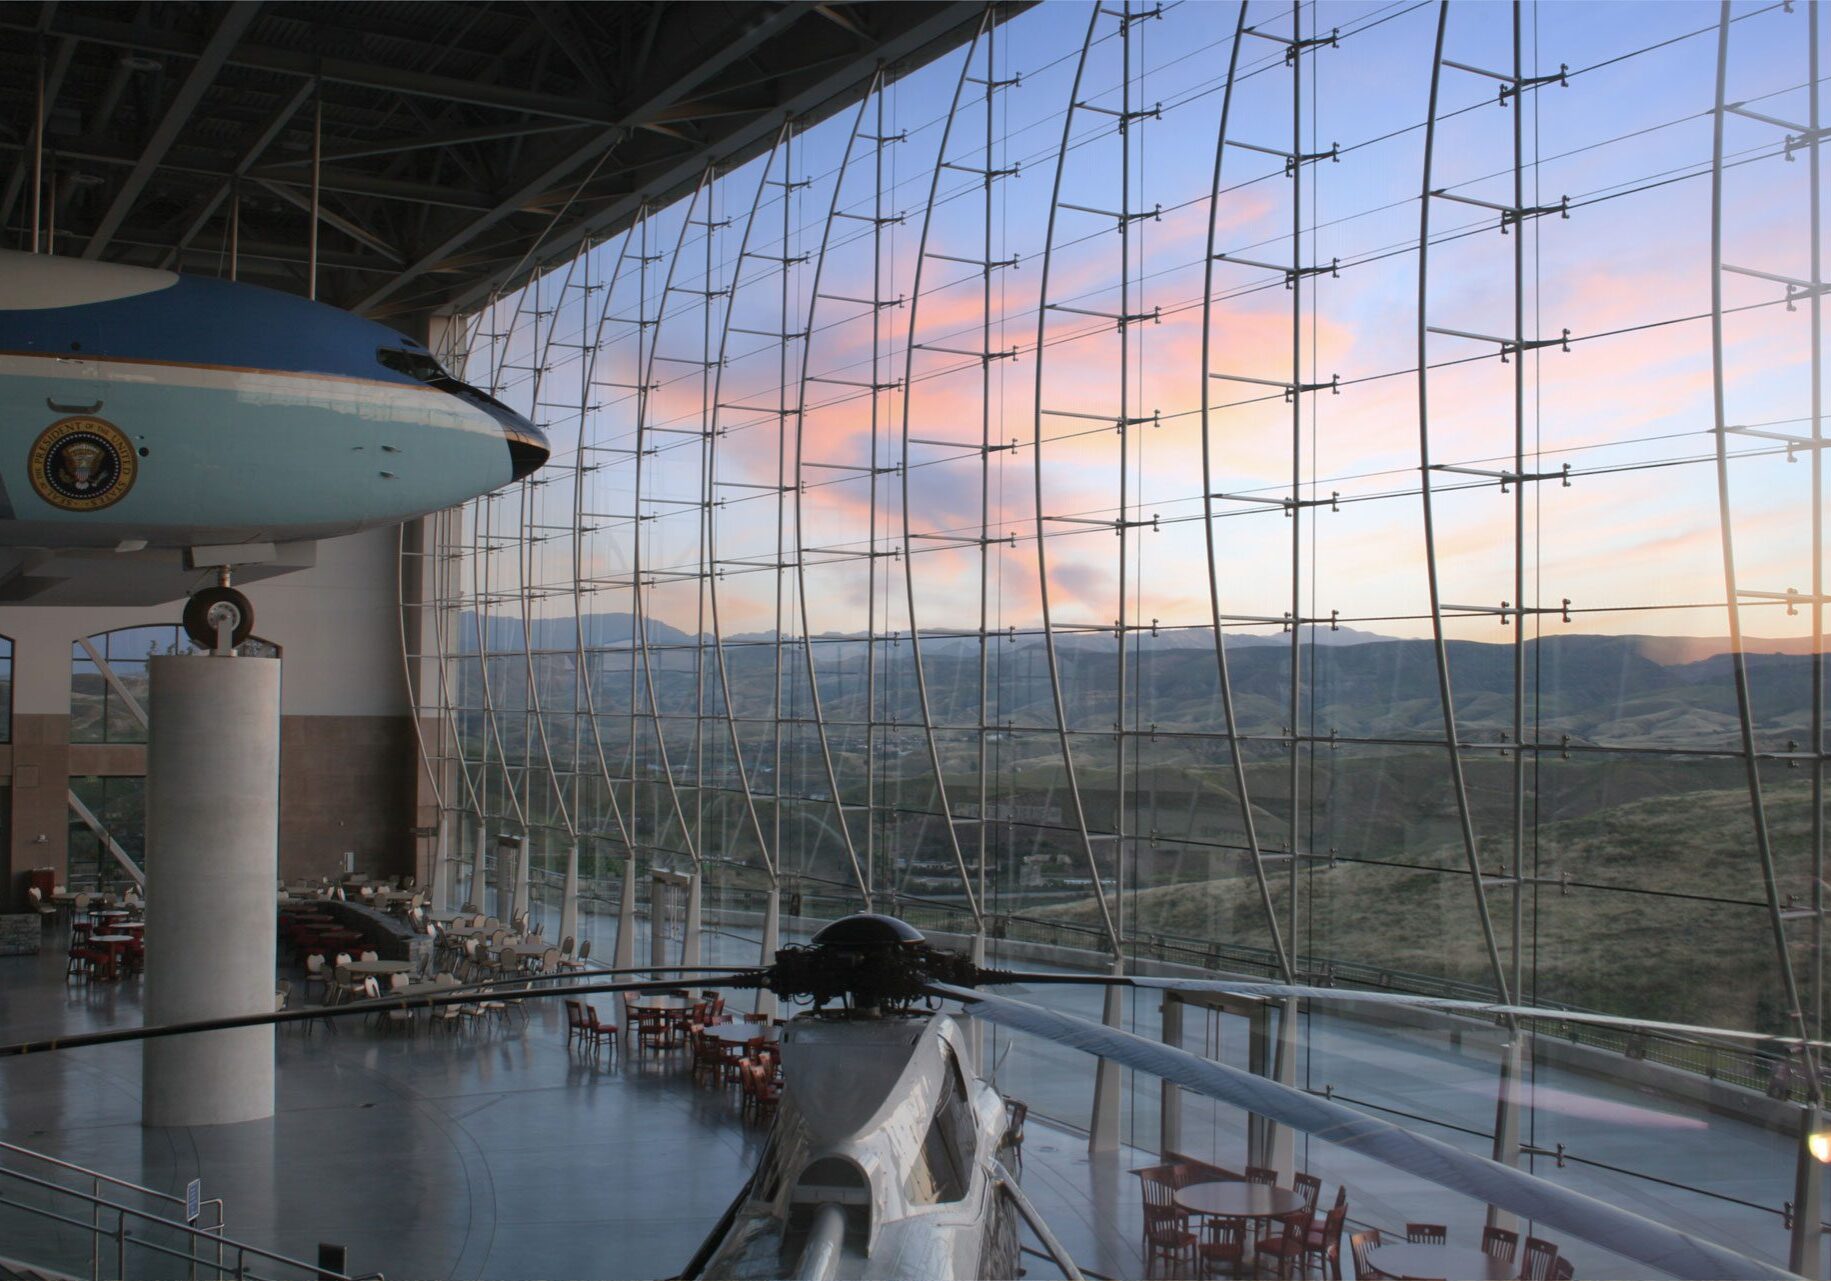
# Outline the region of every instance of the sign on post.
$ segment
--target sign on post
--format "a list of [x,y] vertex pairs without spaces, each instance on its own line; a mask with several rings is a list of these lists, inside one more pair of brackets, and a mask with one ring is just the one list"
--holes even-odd
[[194,1225],[200,1216],[200,1207],[201,1183],[200,1179],[192,1179],[187,1183],[185,1198],[187,1223]]

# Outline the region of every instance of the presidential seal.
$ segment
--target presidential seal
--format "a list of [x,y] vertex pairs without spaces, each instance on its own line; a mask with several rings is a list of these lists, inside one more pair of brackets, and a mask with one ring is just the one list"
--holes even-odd
[[109,507],[127,494],[135,481],[137,458],[131,442],[114,424],[93,416],[75,416],[55,422],[40,434],[30,450],[28,469],[32,487],[45,502],[64,511],[85,512]]

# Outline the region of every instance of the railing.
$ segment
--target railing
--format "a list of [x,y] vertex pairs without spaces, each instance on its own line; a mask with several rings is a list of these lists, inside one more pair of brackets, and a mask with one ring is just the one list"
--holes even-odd
[[[1806,1083],[1798,1072],[1786,1072],[1786,1055],[1742,1046],[1733,1046],[1667,1033],[1541,1022],[1534,1029],[1542,1037],[1556,1037],[1801,1104],[1807,1101]],[[1297,983],[1409,993],[1422,996],[1475,1001],[1494,1001],[1493,989],[1474,983],[1316,955],[1292,956]],[[1274,976],[1277,972],[1276,956],[1270,949],[1156,932],[1125,937],[1127,959],[1147,959],[1209,971]],[[1079,949],[1104,956],[1107,938],[1100,927],[1009,912],[987,912],[984,923],[991,937]],[[883,908],[921,928],[970,935],[975,929],[971,915],[961,905],[919,896],[893,894]],[[798,915],[841,915],[856,908],[856,899],[845,885],[821,886],[802,878],[802,889],[784,893],[783,923]],[[589,900],[614,912],[619,887],[608,883],[601,891],[581,885],[581,906]],[[564,893],[561,878],[542,868],[530,868],[530,895],[537,897],[536,884]],[[1595,1012],[1566,1003],[1541,1000],[1543,1008]],[[762,892],[736,888],[723,890],[727,899],[741,899]]]
[[[309,1263],[228,1238],[224,1231],[224,1207],[220,1197],[201,1202],[199,1208],[214,1207],[214,1222],[201,1228],[183,1219],[187,1208],[182,1198],[2,1142],[0,1153],[41,1163],[89,1182],[90,1192],[0,1165],[0,1211],[15,1211],[88,1237],[87,1274],[91,1281],[128,1277],[129,1250],[148,1252],[167,1262],[153,1270],[152,1276],[177,1276],[170,1261],[183,1261],[187,1279],[232,1277],[240,1281],[281,1281],[289,1277],[321,1278],[325,1281],[382,1281],[380,1274],[355,1279]],[[177,1206],[176,1215],[135,1207],[103,1195],[103,1189],[145,1198],[159,1206]],[[17,1260],[67,1272],[75,1269],[45,1259]],[[20,1233],[8,1233],[9,1254],[16,1258]]]

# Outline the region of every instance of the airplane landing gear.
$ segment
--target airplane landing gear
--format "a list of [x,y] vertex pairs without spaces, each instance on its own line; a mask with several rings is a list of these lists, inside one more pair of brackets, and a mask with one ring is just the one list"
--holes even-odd
[[187,635],[199,648],[218,653],[230,652],[249,638],[253,631],[254,615],[251,603],[246,596],[229,586],[229,572],[226,567],[221,572],[219,585],[196,592],[189,598],[183,613],[183,626]]

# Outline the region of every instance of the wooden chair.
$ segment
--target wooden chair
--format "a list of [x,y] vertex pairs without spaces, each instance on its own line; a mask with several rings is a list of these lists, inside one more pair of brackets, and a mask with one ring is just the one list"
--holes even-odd
[[1215,1182],[1238,1181],[1244,1177],[1238,1172],[1176,1152],[1167,1150],[1162,1154],[1166,1163],[1188,1167],[1190,1182]]
[[617,1024],[601,1022],[598,1018],[594,1006],[584,1003],[583,1008],[586,1025],[584,1030],[594,1050],[602,1043],[609,1042],[614,1050],[620,1048],[620,1030]]
[[1521,1281],[1550,1281],[1558,1255],[1558,1248],[1554,1243],[1538,1238],[1526,1237],[1520,1275]]
[[1568,1257],[1560,1254],[1554,1264],[1552,1274],[1553,1281],[1574,1281],[1574,1266]]
[[1298,1210],[1281,1217],[1276,1232],[1269,1232],[1256,1243],[1255,1254],[1258,1259],[1272,1262],[1281,1281],[1289,1281],[1301,1272],[1310,1224],[1310,1213],[1306,1210]]
[[1303,1199],[1306,1218],[1306,1227],[1314,1223],[1322,1185],[1320,1178],[1308,1173],[1297,1173],[1294,1177],[1293,1188]]
[[1483,1233],[1482,1244],[1483,1252],[1493,1258],[1512,1264],[1516,1258],[1519,1242],[1519,1234],[1515,1232],[1490,1226],[1486,1226]]
[[1445,1244],[1447,1240],[1447,1229],[1444,1225],[1421,1223],[1407,1223],[1406,1228],[1406,1238],[1408,1243],[1419,1244]]
[[567,1028],[567,1047],[571,1047],[575,1040],[583,1040],[585,1033],[585,1025],[580,1002],[567,998],[563,1003]]
[[1349,1235],[1350,1250],[1355,1264],[1356,1276],[1362,1281],[1382,1281],[1389,1276],[1372,1265],[1367,1256],[1369,1250],[1382,1244],[1382,1235],[1378,1229],[1369,1229]]
[[1244,1225],[1241,1221],[1210,1217],[1204,1227],[1201,1238],[1196,1245],[1196,1255],[1201,1276],[1208,1277],[1219,1275],[1222,1270],[1230,1277],[1239,1277],[1243,1272],[1245,1261],[1245,1236]]
[[1347,1212],[1347,1198],[1345,1184],[1339,1188],[1335,1204],[1321,1221],[1312,1220],[1305,1242],[1304,1259],[1306,1268],[1313,1258],[1319,1275],[1326,1267],[1333,1281],[1342,1281],[1341,1256],[1341,1240]]
[[1268,1186],[1277,1186],[1277,1172],[1273,1169],[1248,1165],[1245,1171],[1246,1182]]
[[1153,1269],[1159,1259],[1172,1266],[1172,1276],[1176,1265],[1192,1266],[1196,1258],[1197,1235],[1189,1229],[1189,1215],[1174,1204],[1176,1165],[1161,1164],[1131,1171],[1140,1178],[1143,1214],[1143,1248],[1148,1272]]

